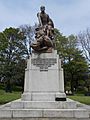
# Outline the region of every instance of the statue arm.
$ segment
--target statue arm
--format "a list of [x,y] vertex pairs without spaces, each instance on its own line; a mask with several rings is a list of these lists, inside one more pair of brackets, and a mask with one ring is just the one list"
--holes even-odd
[[37,13],[38,21],[39,21],[39,25],[42,26],[42,21],[41,20],[40,13]]
[[54,28],[54,24],[52,20],[47,13],[47,17],[48,23],[51,22],[53,28]]

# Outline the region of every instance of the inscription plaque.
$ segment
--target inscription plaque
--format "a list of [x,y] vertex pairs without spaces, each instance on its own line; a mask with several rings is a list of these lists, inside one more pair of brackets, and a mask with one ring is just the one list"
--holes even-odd
[[31,59],[31,64],[33,64],[35,66],[40,68],[40,71],[48,71],[48,67],[52,67],[51,66],[56,64],[57,60],[58,59],[52,58],[44,58],[46,59],[40,58],[35,58],[37,59],[33,58],[35,59]]

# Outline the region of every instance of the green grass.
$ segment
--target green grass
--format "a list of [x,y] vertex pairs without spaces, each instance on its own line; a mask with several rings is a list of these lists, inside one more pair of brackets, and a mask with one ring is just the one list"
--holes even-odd
[[67,96],[67,97],[73,100],[78,101],[85,104],[90,105],[90,96],[85,96],[81,94],[80,95],[78,94],[79,95]]
[[17,92],[7,93],[3,90],[0,90],[0,104],[4,104],[17,99],[21,97],[21,92]]
[[[7,93],[3,90],[0,90],[0,104],[4,104],[17,99],[21,97],[21,92],[17,92]],[[76,94],[78,95],[68,96],[67,97],[76,101],[78,101],[85,104],[90,105],[90,96],[85,96],[82,94]]]

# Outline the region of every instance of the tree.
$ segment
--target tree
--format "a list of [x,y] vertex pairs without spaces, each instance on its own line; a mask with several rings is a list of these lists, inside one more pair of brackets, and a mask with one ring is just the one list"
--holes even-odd
[[85,81],[85,77],[88,70],[88,65],[84,57],[83,56],[81,51],[78,50],[74,52],[73,55],[74,55],[72,60],[68,62],[65,63],[63,67],[64,67],[65,73],[65,75],[66,79],[65,77],[66,82],[69,81],[71,86],[71,90],[73,94],[74,93],[74,89],[77,90],[78,90],[79,85],[82,85],[81,81],[80,83],[81,80]]
[[[22,81],[23,79],[24,74],[23,76],[22,74],[25,68],[25,64],[23,65],[22,65],[22,61],[25,61],[25,60],[27,56],[27,49],[25,45],[23,44],[23,40],[25,39],[24,35],[23,37],[19,29],[17,28],[18,29],[12,28],[11,27],[9,28],[4,30],[1,34],[0,41],[2,44],[1,43],[2,47],[0,48],[0,50],[1,48],[0,53],[3,57],[2,56],[3,60],[1,58],[0,63],[0,68],[2,72],[2,76],[4,77],[6,84],[6,91],[10,91],[11,93],[11,84],[16,81],[21,79]],[[19,76],[18,74],[17,76],[16,72],[17,71],[18,71]],[[20,77],[19,75],[20,75],[22,75]],[[3,67],[3,71],[2,69]],[[19,71],[17,70],[19,70],[21,71]],[[26,62],[23,62],[24,63]]]
[[88,28],[87,27],[86,31],[80,32],[77,37],[78,40],[81,48],[83,51],[84,55],[88,61],[89,63],[90,61],[90,29]]
[[78,88],[78,87],[80,79],[83,79],[84,80],[82,76],[85,74],[88,69],[88,66],[86,61],[84,57],[83,56],[82,51],[80,51],[77,47],[77,41],[76,36],[72,35],[71,35],[68,37],[63,36],[58,30],[55,30],[56,34],[55,32],[56,38],[56,49],[57,49],[61,59],[62,59],[62,62],[64,70],[65,84],[66,87],[69,81],[70,83],[72,93],[74,92],[74,88],[75,86],[77,90]]
[[24,44],[27,48],[28,52],[27,50],[28,58],[31,53],[31,47],[30,46],[33,40],[35,39],[33,38],[34,36],[35,29],[37,25],[35,24],[34,26],[26,25],[21,25],[19,28],[23,36],[24,35],[25,36],[24,43]]
[[55,29],[54,34],[55,32],[55,48],[57,51],[60,57],[61,58],[65,60],[66,52],[65,53],[66,49],[67,40],[66,36],[64,36],[60,33],[58,29]]
[[0,79],[1,79],[3,75],[2,76],[3,71],[2,73],[3,69],[3,65],[5,61],[4,58],[5,60],[3,53],[8,45],[8,43],[6,39],[4,34],[2,33],[0,33]]

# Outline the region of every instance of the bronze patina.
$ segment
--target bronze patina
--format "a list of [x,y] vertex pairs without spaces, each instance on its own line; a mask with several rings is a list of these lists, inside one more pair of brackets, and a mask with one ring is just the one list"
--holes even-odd
[[52,20],[49,16],[49,15],[45,13],[45,7],[43,6],[40,7],[41,12],[39,13],[37,13],[37,15],[39,23],[38,27],[35,29],[35,43],[32,43],[31,46],[34,50],[35,51],[40,52],[44,52],[42,51],[47,52],[52,52],[52,50],[54,47],[54,24]]

